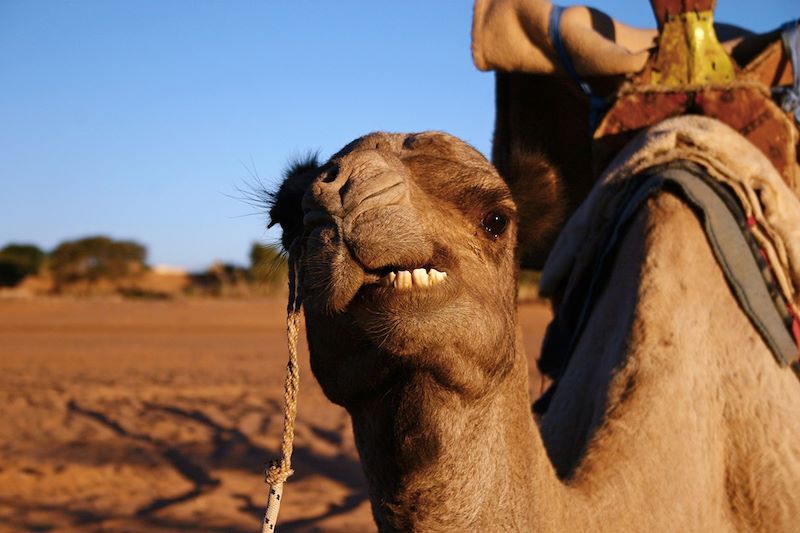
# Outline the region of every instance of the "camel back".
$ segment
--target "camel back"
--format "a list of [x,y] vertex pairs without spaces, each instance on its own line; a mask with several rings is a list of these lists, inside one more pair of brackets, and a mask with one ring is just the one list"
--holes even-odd
[[[506,50],[510,57],[520,50],[515,43],[491,47],[491,35],[498,34],[498,23],[484,14],[493,12],[491,7],[476,5],[476,21],[473,27],[473,51],[478,67],[497,69],[497,124],[493,157],[502,173],[514,145],[545,146],[545,154],[566,174],[567,181],[584,181],[577,177],[571,180],[562,163],[582,158],[576,148],[591,146],[591,162],[581,170],[589,170],[593,181],[624,146],[643,129],[674,116],[693,113],[712,117],[736,129],[767,157],[795,194],[800,194],[800,170],[798,166],[798,124],[795,114],[800,115],[797,102],[796,57],[780,29],[763,35],[749,35],[739,39],[730,54],[719,42],[713,25],[714,0],[651,0],[659,30],[642,66],[634,72],[630,71],[635,53],[608,53],[605,62],[600,58],[576,58],[576,63],[594,77],[582,80],[573,66],[563,41],[592,57],[592,50],[601,49],[580,32],[589,30],[559,24],[556,5],[549,12],[548,40],[557,53],[549,52],[554,74],[564,70],[574,81],[561,79],[574,88],[565,90],[559,81],[533,78],[501,71],[514,64],[501,59]],[[537,105],[535,100],[520,94],[533,89],[544,89],[543,94],[560,91],[558,107],[567,122],[580,113],[589,127],[572,130],[577,136],[588,135],[587,140],[544,138],[552,133],[549,124],[538,140],[536,133],[523,133],[522,129],[544,129],[541,123],[528,123],[514,117],[535,117],[547,112],[532,112],[522,106]],[[534,78],[556,78],[535,63],[524,67]],[[553,142],[567,146],[567,153],[559,154]]]

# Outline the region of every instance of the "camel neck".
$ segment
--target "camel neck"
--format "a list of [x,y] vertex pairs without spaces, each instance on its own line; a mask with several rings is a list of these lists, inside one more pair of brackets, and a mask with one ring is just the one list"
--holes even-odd
[[351,412],[358,446],[369,484],[374,515],[381,531],[488,531],[499,529],[548,531],[549,527],[542,519],[553,525],[558,523],[554,511],[562,507],[552,500],[558,497],[560,486],[532,418],[528,393],[527,362],[518,342],[512,371],[499,379],[491,392],[476,398],[467,398],[444,387],[428,373],[418,372],[411,375],[380,400]]

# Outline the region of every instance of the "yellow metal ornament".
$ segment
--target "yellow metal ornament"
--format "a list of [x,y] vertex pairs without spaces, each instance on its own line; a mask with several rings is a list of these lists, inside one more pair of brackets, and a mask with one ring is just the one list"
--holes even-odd
[[651,84],[672,87],[726,83],[736,79],[736,68],[732,60],[720,43],[716,35],[713,24],[713,11],[691,11],[669,16],[660,33],[657,55],[651,74]]

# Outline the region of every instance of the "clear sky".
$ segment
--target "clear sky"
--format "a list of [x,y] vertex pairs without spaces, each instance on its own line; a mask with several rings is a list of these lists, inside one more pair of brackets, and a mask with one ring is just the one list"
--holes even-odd
[[[139,0],[53,1],[0,0],[0,247],[8,242],[32,242],[48,250],[62,240],[95,234],[134,239],[147,245],[150,263],[202,268],[217,260],[245,263],[251,241],[274,242],[278,234],[264,230],[265,215],[244,202],[240,190],[256,178],[273,187],[287,159],[314,148],[326,157],[357,136],[376,130],[405,131],[441,129],[462,137],[485,153],[489,151],[493,119],[493,77],[473,69],[469,52],[470,1],[215,1]],[[763,31],[800,15],[798,0],[755,2],[720,0],[716,19]],[[647,0],[606,0],[591,4],[632,25],[650,25],[652,16]]]

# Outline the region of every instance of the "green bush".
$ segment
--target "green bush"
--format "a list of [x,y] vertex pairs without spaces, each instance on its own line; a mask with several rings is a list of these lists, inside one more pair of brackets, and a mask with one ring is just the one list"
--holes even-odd
[[287,277],[287,260],[284,254],[275,246],[258,243],[253,243],[250,253],[250,276],[256,283],[271,286],[275,286],[286,283]]
[[44,252],[35,245],[23,244],[9,244],[0,250],[0,286],[15,286],[20,282],[28,275],[34,274],[38,273],[46,257]]
[[541,271],[537,271],[531,270],[521,269],[519,273],[519,285],[529,285],[534,286],[538,288],[541,278]]
[[145,268],[146,248],[142,245],[132,241],[116,241],[104,236],[95,236],[76,240],[63,242],[50,254],[49,269],[56,283],[61,284],[79,281],[96,281],[100,279],[116,280],[140,272]]
[[540,300],[539,290],[539,286],[541,278],[541,271],[525,270],[521,270],[519,274],[518,285],[518,301],[523,302],[536,301]]

